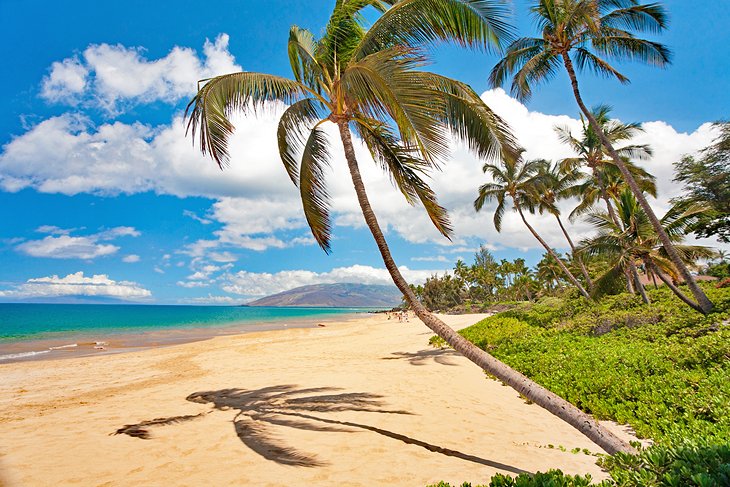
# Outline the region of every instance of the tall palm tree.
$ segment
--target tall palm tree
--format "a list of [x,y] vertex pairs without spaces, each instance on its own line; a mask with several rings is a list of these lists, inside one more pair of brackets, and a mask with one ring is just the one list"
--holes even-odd
[[[581,120],[583,125],[581,138],[574,137],[569,128],[557,127],[556,130],[561,141],[571,147],[579,156],[561,160],[561,167],[567,171],[584,166],[590,168],[591,176],[586,178],[584,182],[566,190],[567,193],[579,198],[580,202],[568,217],[572,220],[582,214],[590,212],[600,198],[604,201],[609,215],[617,225],[622,225],[613,208],[611,201],[619,195],[627,185],[620,170],[611,159],[597,134],[581,115]],[[632,158],[645,159],[653,155],[649,145],[623,144],[616,149],[642,191],[656,197],[655,177],[632,162]],[[643,129],[639,123],[622,123],[610,118],[611,108],[607,105],[599,105],[593,108],[592,113],[604,133],[615,146],[632,138]],[[644,301],[648,303],[649,299],[644,289],[633,261],[628,261],[624,268],[628,292],[633,294],[638,290]]]
[[493,201],[498,202],[493,219],[494,225],[498,232],[501,231],[502,220],[507,207],[507,198],[511,199],[512,207],[520,216],[523,222],[530,232],[556,261],[568,279],[586,299],[591,299],[590,295],[560,259],[555,252],[528,222],[524,214],[523,208],[531,212],[536,210],[535,193],[540,177],[540,168],[544,165],[544,161],[538,160],[524,161],[522,158],[507,160],[501,165],[486,163],[483,167],[484,172],[489,174],[494,181],[481,186],[474,206],[477,211],[481,210],[485,203]]
[[633,32],[662,32],[668,24],[665,9],[659,3],[641,4],[636,0],[534,0],[532,11],[541,32],[541,37],[516,39],[507,49],[505,56],[493,69],[489,79],[493,86],[501,86],[513,72],[511,92],[524,101],[531,96],[533,85],[551,79],[562,65],[569,76],[574,96],[582,112],[608,152],[643,209],[672,261],[689,287],[703,313],[709,313],[714,306],[691,275],[628,168],[582,99],[575,69],[591,71],[627,84],[629,79],[603,58],[638,60],[661,68],[670,64],[670,52],[666,47],[658,43],[637,37]]
[[593,286],[592,280],[580,256],[576,252],[576,248],[561,219],[561,212],[557,205],[558,201],[572,196],[571,191],[578,181],[584,178],[578,168],[565,167],[558,163],[553,164],[548,161],[542,160],[538,172],[537,184],[535,188],[536,192],[536,206],[540,214],[547,212],[555,217],[562,232],[571,249],[571,255],[579,267],[590,290]]
[[[331,231],[329,201],[323,170],[332,160],[324,124],[333,123],[338,131],[359,205],[391,277],[420,320],[456,350],[489,373],[581,431],[608,452],[631,451],[632,447],[599,425],[595,420],[558,396],[520,374],[463,338],[425,308],[399,271],[369,201],[356,159],[351,130],[355,131],[410,204],[421,203],[437,229],[447,237],[451,230],[446,212],[422,177],[424,172],[438,165],[449,152],[449,132],[466,143],[473,152],[485,159],[516,158],[519,151],[506,126],[466,84],[419,69],[428,61],[423,45],[440,40],[485,48],[499,44],[509,33],[502,2],[495,0],[338,0],[322,37],[317,40],[309,31],[293,26],[287,47],[295,79],[248,72],[229,74],[206,80],[187,108],[189,132],[199,136],[200,148],[224,168],[229,159],[227,140],[234,128],[228,117],[235,111],[255,112],[276,101],[289,105],[278,124],[279,153],[290,178],[299,189],[305,216],[317,243],[328,252]],[[363,8],[375,7],[381,14],[368,30],[364,25]]]
[[[648,275],[656,275],[684,302],[694,308],[699,310],[698,306],[679,289],[673,282],[679,278],[676,268],[667,257],[667,253],[643,210],[630,190],[625,190],[615,201],[617,213],[621,221],[621,225],[617,225],[611,216],[604,212],[595,212],[589,215],[589,221],[599,230],[597,235],[583,241],[581,245],[586,253],[607,257],[611,262],[611,268],[597,280],[596,292],[600,293],[611,286],[629,262],[639,262],[644,265]],[[683,239],[690,230],[692,225],[707,211],[707,207],[702,205],[683,205],[679,204],[672,207],[660,221],[686,264],[691,264],[702,258],[708,258],[717,254],[709,247],[682,244]]]
[[[592,177],[588,178],[580,185],[567,192],[580,198],[581,202],[570,215],[571,219],[591,211],[599,199],[603,200],[609,213],[615,217],[611,203],[612,198],[617,197],[623,190],[626,185],[620,170],[610,157],[597,134],[581,114],[582,130],[578,137],[574,136],[569,127],[555,127],[560,141],[569,146],[578,156],[560,160],[561,168],[565,171],[571,171],[584,166],[589,169]],[[610,118],[611,107],[604,104],[593,107],[592,113],[602,130],[614,146],[643,192],[656,197],[655,177],[630,161],[634,159],[644,160],[652,156],[653,152],[650,146],[643,144],[623,144],[644,130],[640,123],[624,123]]]

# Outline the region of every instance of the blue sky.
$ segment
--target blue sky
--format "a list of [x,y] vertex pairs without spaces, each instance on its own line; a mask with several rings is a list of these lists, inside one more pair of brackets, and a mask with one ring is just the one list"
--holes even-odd
[[[179,118],[198,78],[237,69],[289,75],[285,44],[292,23],[319,32],[330,12],[332,1],[218,1],[214,8],[200,8],[199,2],[51,2],[4,0],[0,4],[0,53],[9,69],[0,81],[0,205],[3,209],[0,237],[0,297],[8,300],[73,293],[107,295],[150,302],[238,302],[296,285],[327,281],[388,282],[375,249],[353,203],[345,174],[337,167],[331,175],[337,213],[333,254],[328,257],[312,243],[292,189],[280,166],[272,141],[276,115],[239,120],[232,168],[221,174],[184,139]],[[617,119],[646,122],[640,141],[653,144],[656,155],[646,166],[660,178],[659,210],[681,189],[671,183],[671,165],[681,154],[694,152],[713,139],[708,122],[728,117],[730,97],[725,83],[730,66],[728,31],[716,27],[730,23],[730,4],[723,1],[697,2],[665,1],[671,16],[670,30],[659,39],[674,50],[674,66],[662,71],[635,65],[621,66],[633,81],[629,87],[583,75],[581,81],[587,101],[611,103]],[[477,160],[458,147],[445,171],[434,175],[434,187],[452,213],[457,232],[452,245],[437,237],[419,211],[406,207],[374,170],[366,171],[366,181],[380,200],[378,208],[397,260],[413,281],[451,267],[458,256],[468,261],[479,244],[487,244],[499,258],[525,257],[532,264],[542,253],[516,220],[508,220],[502,235],[492,229],[489,212],[475,216],[469,207],[481,177]],[[486,77],[497,57],[442,46],[436,50],[434,70],[470,83],[498,113],[509,121],[530,156],[555,158],[568,155],[554,138],[552,125],[577,126],[577,111],[564,76],[541,88],[526,107],[499,91],[488,91]],[[513,6],[519,33],[532,33],[524,0],[516,0]],[[565,246],[549,220],[535,217],[535,223],[555,247]],[[588,230],[579,221],[572,229],[578,237]]]

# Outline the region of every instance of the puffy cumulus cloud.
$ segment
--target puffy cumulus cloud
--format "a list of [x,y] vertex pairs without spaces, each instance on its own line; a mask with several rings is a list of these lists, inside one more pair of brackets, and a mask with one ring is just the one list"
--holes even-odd
[[[17,251],[33,257],[64,259],[91,259],[116,253],[120,247],[110,244],[99,243],[103,241],[108,241],[127,236],[137,237],[141,233],[132,227],[116,227],[93,234],[84,236],[74,236],[70,235],[71,230],[67,230],[52,226],[44,225],[37,229],[37,232],[50,234],[39,240],[29,240],[21,243],[15,247]],[[135,262],[139,260],[139,256],[128,256],[122,259],[126,262]]]
[[144,49],[119,45],[100,44],[89,46],[82,54],[53,63],[49,73],[42,82],[41,96],[49,101],[73,103],[83,100],[86,104],[99,107],[111,113],[119,111],[126,105],[154,102],[159,100],[173,103],[195,92],[198,80],[241,70],[228,50],[229,35],[221,33],[213,42],[205,41],[202,60],[192,48],[175,46],[165,57],[149,60],[144,55]]
[[[219,280],[222,289],[228,293],[244,296],[259,296],[268,295],[305,285],[328,283],[344,283],[351,282],[365,284],[393,285],[392,280],[386,269],[362,265],[354,265],[349,267],[339,267],[326,272],[319,273],[306,270],[287,270],[274,273],[258,273],[243,271],[223,275]],[[446,272],[443,270],[413,270],[401,265],[400,271],[410,283],[421,283],[433,274]]]
[[[220,223],[209,237],[190,244],[183,251],[195,259],[232,263],[235,249],[261,250],[313,243],[306,228],[297,191],[288,179],[278,156],[276,128],[283,106],[274,103],[255,117],[233,116],[236,132],[230,139],[231,165],[223,173],[186,139],[183,121],[178,114],[169,125],[153,126],[117,122],[95,125],[81,115],[67,114],[45,120],[7,143],[0,154],[0,188],[10,192],[29,187],[42,192],[71,194],[88,193],[105,195],[148,191],[179,196],[204,196],[215,200],[204,219]],[[479,215],[471,207],[479,185],[487,181],[480,161],[458,144],[441,172],[434,172],[429,181],[453,219],[454,242],[447,241],[434,229],[421,207],[409,207],[370,157],[362,143],[355,142],[363,179],[380,222],[386,231],[395,232],[410,242],[442,244],[444,254],[485,243],[490,248],[540,248],[515,213],[506,213],[501,234],[495,232],[491,219],[494,205],[486,206]],[[227,51],[226,36],[205,45],[203,61],[188,48],[176,48],[158,61],[145,59],[141,51],[120,46],[91,46],[77,61],[88,69],[87,89],[102,101],[113,104],[121,100],[140,102],[153,99],[173,99],[195,91],[189,80],[202,78],[204,71],[238,69]],[[498,89],[485,92],[482,96],[486,103],[509,123],[526,152],[524,157],[556,159],[573,154],[558,139],[553,129],[557,125],[579,132],[581,125],[577,117],[536,113]],[[706,124],[691,134],[679,133],[664,122],[647,122],[646,131],[636,141],[654,146],[655,156],[642,164],[658,176],[661,194],[657,207],[663,210],[678,188],[671,182],[673,161],[710,143],[713,130]],[[331,137],[332,166],[326,172],[335,225],[361,228],[364,224],[334,125],[327,123],[322,126]],[[564,249],[567,244],[551,216],[529,215],[529,220],[551,246]],[[592,230],[580,221],[569,229],[577,241]],[[60,62],[56,79],[66,79],[60,74],[74,67],[73,59]],[[573,202],[564,202],[562,208],[567,215]],[[179,73],[194,72],[189,78]],[[292,230],[302,233],[292,238]]]
[[41,90],[41,96],[47,100],[53,102],[63,102],[73,104],[78,102],[86,87],[89,71],[87,67],[83,65],[77,55],[71,58],[67,58],[62,61],[52,63],[48,76],[44,78]]
[[127,255],[122,258],[122,261],[126,263],[135,263],[140,261],[140,256],[135,254],[129,254],[131,255]]
[[256,118],[239,116],[234,118],[237,129],[230,143],[233,164],[223,172],[208,158],[204,157],[186,136],[182,118],[176,117],[169,126],[152,127],[139,123],[128,124],[117,122],[95,125],[89,119],[77,114],[65,114],[42,121],[24,134],[11,140],[0,153],[0,188],[13,192],[29,187],[45,193],[115,195],[121,193],[129,194],[150,191],[178,196],[270,198],[285,198],[291,201],[296,197],[296,189],[289,180],[279,158],[276,139],[277,115],[281,109],[272,109]]
[[40,192],[72,195],[84,192],[103,195],[142,192],[155,189],[151,171],[157,170],[158,165],[153,148],[149,143],[154,134],[153,129],[140,123],[128,124],[117,122],[94,128],[89,119],[77,114],[63,114],[43,121],[21,136],[6,144],[0,158],[0,185],[4,190],[14,192],[30,186]]
[[151,292],[136,283],[127,281],[116,281],[103,274],[86,277],[83,272],[78,272],[62,277],[55,275],[48,277],[32,278],[12,289],[0,290],[0,297],[8,298],[48,297],[78,295],[91,296],[104,296],[134,300],[143,299],[151,297]]

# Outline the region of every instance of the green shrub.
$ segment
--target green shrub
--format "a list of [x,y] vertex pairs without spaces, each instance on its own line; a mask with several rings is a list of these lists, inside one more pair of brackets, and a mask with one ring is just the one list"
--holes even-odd
[[[462,335],[517,370],[599,419],[608,419],[632,426],[640,437],[651,437],[657,444],[635,455],[618,455],[601,460],[613,479],[601,486],[730,486],[730,289],[704,285],[704,289],[716,306],[716,311],[707,317],[695,312],[679,301],[664,287],[650,291],[652,305],[643,305],[638,297],[626,294],[610,296],[596,304],[574,298],[549,298],[534,304],[521,305],[460,331]],[[513,479],[502,476],[493,477],[489,486],[569,486],[590,485],[590,478],[565,476],[557,470],[531,477],[523,475]]]

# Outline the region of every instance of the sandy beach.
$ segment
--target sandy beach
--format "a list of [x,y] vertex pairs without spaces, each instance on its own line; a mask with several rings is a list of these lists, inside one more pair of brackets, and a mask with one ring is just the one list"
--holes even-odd
[[[569,473],[591,473],[596,480],[607,477],[595,464],[596,456],[569,451],[576,448],[600,451],[589,440],[539,407],[526,404],[513,390],[485,377],[481,370],[450,350],[434,350],[426,344],[432,333],[416,319],[404,324],[376,315],[319,327],[283,330],[222,337],[170,347],[112,355],[0,365],[0,486],[100,485],[389,485],[424,486],[438,480],[484,482],[495,472],[512,474],[559,468]],[[480,315],[444,316],[450,325],[460,328],[480,320]]]

